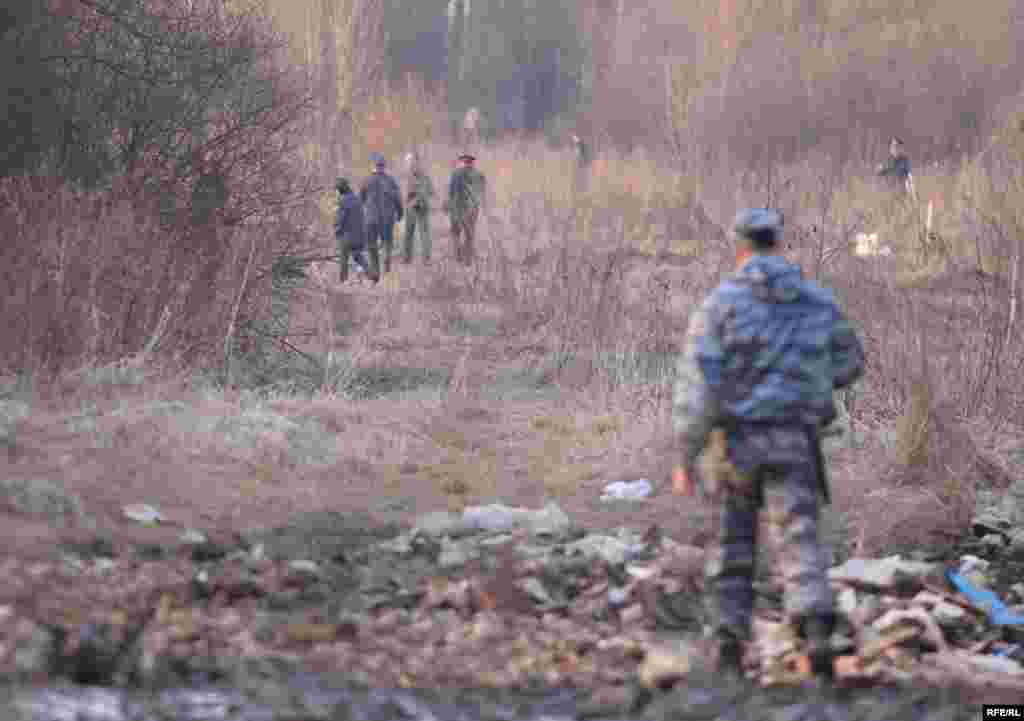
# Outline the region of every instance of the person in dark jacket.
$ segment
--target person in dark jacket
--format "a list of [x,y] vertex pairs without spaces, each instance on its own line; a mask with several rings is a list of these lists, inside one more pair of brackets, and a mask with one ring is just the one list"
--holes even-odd
[[345,283],[348,279],[350,257],[376,283],[380,277],[367,261],[363,209],[361,201],[353,192],[348,179],[341,177],[336,182],[336,188],[340,196],[335,218],[335,236],[337,244],[340,282]]
[[889,155],[886,161],[879,166],[877,175],[886,179],[892,188],[901,194],[912,192],[912,181],[911,164],[902,140],[896,136],[890,140]]
[[718,500],[720,538],[707,560],[706,579],[712,658],[720,672],[741,672],[742,646],[750,640],[754,598],[753,581],[757,551],[758,511],[767,508],[770,530],[780,537],[787,618],[807,643],[814,671],[827,675],[831,670],[830,640],[838,617],[827,574],[827,555],[818,538],[819,503],[827,497],[827,483],[819,432],[837,418],[834,392],[855,382],[864,372],[863,346],[830,291],[802,277],[801,270],[783,257],[783,213],[770,208],[739,212],[734,225],[737,247],[737,271],[718,285],[692,317],[683,354],[678,367],[672,413],[683,456],[679,487],[690,489],[696,461],[711,438],[724,436],[724,461],[702,482]]
[[402,220],[404,213],[400,189],[396,180],[385,172],[386,162],[383,154],[375,153],[370,156],[375,169],[362,185],[359,195],[362,202],[367,234],[366,239],[371,259],[378,277],[382,271],[381,256],[383,254],[383,273],[390,272],[391,258],[394,248],[394,224]]

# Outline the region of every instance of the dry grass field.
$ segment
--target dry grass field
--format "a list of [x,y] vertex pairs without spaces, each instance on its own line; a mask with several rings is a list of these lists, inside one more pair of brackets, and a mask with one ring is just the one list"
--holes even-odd
[[[1024,197],[1024,127],[1009,73],[987,73],[1014,63],[1015,4],[1003,1],[965,18],[960,3],[786,2],[669,3],[650,0],[615,25],[591,108],[595,161],[582,173],[567,146],[539,138],[505,137],[480,148],[478,165],[490,180],[490,198],[478,234],[479,260],[468,268],[453,263],[444,215],[434,214],[434,265],[398,266],[379,286],[337,283],[331,227],[333,191],[214,236],[171,235],[135,190],[143,180],[119,177],[104,190],[82,191],[43,175],[2,181],[5,287],[0,313],[9,331],[0,360],[0,477],[56,480],[116,518],[120,503],[151,502],[180,523],[232,529],[306,508],[363,507],[409,516],[426,510],[496,500],[533,505],[555,496],[584,524],[661,523],[684,538],[702,532],[692,507],[668,494],[663,480],[676,459],[669,427],[668,394],[689,311],[733,264],[727,224],[738,207],[771,203],[787,211],[790,255],[809,274],[834,289],[862,333],[870,357],[867,377],[847,400],[853,430],[833,458],[834,503],[848,523],[849,549],[872,554],[892,544],[948,539],[963,529],[979,485],[1004,484],[1024,420],[1019,299]],[[442,102],[417,85],[359,94],[375,62],[377,26],[335,12],[337,109],[354,108],[350,133],[333,137],[356,164],[340,171],[358,178],[369,150],[384,151],[404,184],[400,158],[418,149],[441,194],[459,149],[445,139]],[[327,189],[336,174],[322,132],[302,125],[280,147],[280,168]],[[874,167],[890,133],[911,133],[916,197],[898,202],[875,183]],[[317,6],[296,15],[271,1],[261,5],[284,30],[298,65],[319,63]],[[631,509],[602,507],[596,500],[606,482],[644,477],[656,481],[656,497]],[[276,252],[301,256],[284,306],[272,288]],[[876,233],[892,255],[862,258],[853,253],[857,233]],[[13,541],[59,532],[23,519],[1,526]],[[686,27],[694,56],[654,40]],[[648,38],[633,63],[614,62],[638,38]],[[270,316],[288,330],[243,334]],[[984,117],[967,122],[982,97]],[[867,81],[884,65],[886,83]]]

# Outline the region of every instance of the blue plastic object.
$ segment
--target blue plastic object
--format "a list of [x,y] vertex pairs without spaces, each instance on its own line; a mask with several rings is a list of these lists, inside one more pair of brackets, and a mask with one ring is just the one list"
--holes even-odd
[[980,609],[987,611],[990,620],[994,625],[1001,626],[1010,625],[1015,626],[1024,624],[1024,615],[1011,613],[1002,601],[991,590],[975,587],[963,575],[951,570],[945,570],[945,576],[950,583],[973,604]]

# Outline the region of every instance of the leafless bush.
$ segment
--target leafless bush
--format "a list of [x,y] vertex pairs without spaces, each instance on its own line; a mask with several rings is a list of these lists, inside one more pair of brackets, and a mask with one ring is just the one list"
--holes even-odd
[[[274,39],[254,16],[224,14],[211,4],[178,5],[170,1],[140,8],[138,14],[100,4],[80,15],[72,30],[84,35],[92,22],[97,32],[129,34],[138,24],[162,30],[160,43],[176,47],[201,32],[208,43],[245,58],[245,70],[230,66],[260,90],[238,106],[202,108],[207,115],[200,127],[177,116],[185,111],[175,105],[166,137],[158,129],[131,138],[115,133],[113,144],[135,142],[123,168],[105,180],[106,188],[76,192],[59,177],[6,178],[0,191],[5,196],[0,218],[6,238],[2,250],[7,298],[0,311],[9,330],[1,362],[6,367],[55,369],[159,350],[186,361],[219,356],[234,337],[249,344],[259,342],[252,333],[284,259],[308,252],[310,186],[297,165],[295,133],[303,124],[310,99],[296,79],[280,66]],[[157,82],[145,75],[138,82]],[[182,157],[177,145],[189,149]]]

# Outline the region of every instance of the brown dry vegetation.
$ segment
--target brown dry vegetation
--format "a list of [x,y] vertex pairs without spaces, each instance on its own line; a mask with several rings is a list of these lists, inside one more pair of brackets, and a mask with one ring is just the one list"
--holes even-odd
[[[178,287],[158,273],[176,246],[137,204],[36,186],[11,189],[4,231],[36,253],[19,265],[36,273],[12,283],[2,311],[7,328],[25,328],[4,360],[10,376],[3,395],[31,409],[10,421],[0,473],[6,477],[54,477],[114,515],[118,503],[150,501],[179,523],[204,527],[254,525],[301,508],[382,507],[383,498],[401,502],[406,513],[497,499],[534,506],[554,495],[585,525],[660,522],[685,540],[701,531],[686,505],[665,492],[632,510],[603,511],[595,501],[605,482],[646,476],[660,483],[675,460],[667,415],[672,356],[679,350],[689,311],[732,264],[724,227],[736,206],[771,201],[787,209],[794,260],[835,290],[865,337],[870,369],[849,407],[859,442],[837,454],[832,475],[836,506],[851,518],[853,550],[873,554],[891,543],[930,543],[953,536],[970,516],[976,485],[1006,482],[998,451],[1024,426],[1018,303],[1024,199],[1024,128],[1011,102],[994,103],[964,145],[926,109],[941,96],[923,77],[942,46],[960,54],[962,74],[941,79],[972,97],[975,63],[1007,63],[1010,3],[992,3],[990,12],[951,16],[955,3],[905,3],[898,12],[870,2],[649,4],[614,28],[621,46],[652,17],[690,28],[699,62],[671,55],[614,67],[589,119],[611,139],[631,122],[648,144],[629,149],[602,147],[584,184],[568,152],[531,139],[500,141],[479,153],[493,195],[479,232],[480,260],[469,269],[453,264],[442,216],[435,215],[435,265],[401,267],[378,286],[338,286],[333,263],[313,263],[289,306],[289,336],[261,354],[225,343],[239,314],[255,316],[271,303],[268,278],[244,274],[271,261],[256,255],[288,233],[314,243],[305,256],[331,255],[332,194],[269,225],[239,230],[229,258],[202,284],[183,272]],[[328,122],[302,139],[304,173],[323,179],[336,173],[323,142],[342,142],[346,157],[419,148],[439,190],[444,187],[456,151],[439,132],[442,105],[415,85],[358,99],[353,78],[372,76],[374,63],[353,61],[334,93],[338,107],[356,106],[352,127]],[[756,96],[758,62],[816,28],[823,34],[781,57],[794,77],[772,88],[854,92],[847,81],[858,74],[875,110],[851,117],[804,109],[822,121],[814,148],[794,146],[791,116],[746,111],[777,107],[780,99]],[[919,203],[894,204],[870,179],[880,140],[913,126],[921,157],[935,158],[947,142],[969,153],[944,155],[945,164],[914,166]],[[875,87],[870,72],[891,62],[902,92],[916,82],[922,104],[899,117],[890,87]],[[878,231],[895,250],[893,258],[858,258],[850,252],[852,236],[862,230]],[[338,56],[355,57],[374,31],[337,20]],[[645,68],[669,82],[621,101]],[[763,146],[722,142],[751,134],[764,138]],[[930,233],[924,231],[926,202],[936,210]],[[308,32],[304,58],[321,57]],[[1010,97],[1000,78],[987,91]],[[203,362],[180,363],[197,346]],[[798,14],[813,5],[815,23]]]

